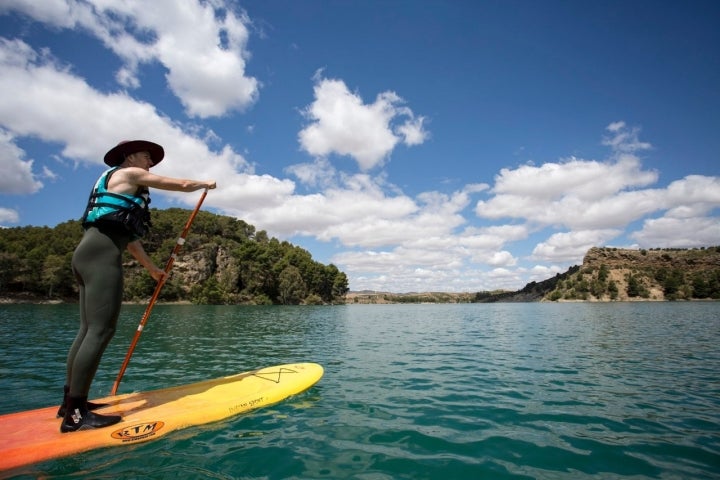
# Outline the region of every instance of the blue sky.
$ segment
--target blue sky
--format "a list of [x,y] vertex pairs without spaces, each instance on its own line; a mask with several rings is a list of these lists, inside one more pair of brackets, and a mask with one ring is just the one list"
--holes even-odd
[[[159,174],[218,181],[203,204],[207,210],[240,218],[271,234],[307,249],[317,261],[335,264],[349,275],[350,288],[400,292],[517,289],[577,265],[592,245],[636,248],[713,246],[720,244],[720,3],[713,1],[609,0],[600,2],[507,0],[501,1],[361,1],[83,0],[3,0],[0,11],[0,226],[53,225],[81,216],[90,187],[103,169],[103,153],[123,139],[148,139],[164,145],[167,159],[154,170]],[[153,207],[193,207],[199,195],[154,192]]]

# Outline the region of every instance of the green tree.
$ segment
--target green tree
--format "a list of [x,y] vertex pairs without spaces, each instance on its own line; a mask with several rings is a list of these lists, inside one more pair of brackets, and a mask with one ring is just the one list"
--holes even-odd
[[17,272],[20,268],[21,262],[17,254],[4,251],[0,251],[0,293],[4,290],[11,281],[15,279]]
[[217,280],[214,276],[212,276],[201,284],[195,285],[191,291],[193,303],[197,304],[212,305],[225,304],[225,296]]
[[600,281],[598,278],[590,283],[590,292],[593,296],[597,298],[601,298],[606,292],[607,287],[604,281]]
[[556,289],[550,294],[549,299],[551,301],[557,301],[562,298],[562,294],[561,291]]
[[332,295],[331,299],[334,300],[344,298],[349,290],[349,285],[347,277],[345,273],[338,271],[336,267],[332,264],[328,267],[335,270],[335,273],[332,290]]
[[282,305],[295,305],[300,303],[307,295],[307,288],[297,267],[290,265],[283,270],[279,277],[279,300]]
[[129,301],[145,301],[151,298],[157,285],[156,281],[146,272],[142,271],[135,275],[125,275],[124,283],[123,296],[124,300]]
[[669,299],[673,299],[682,298],[682,294],[681,289],[684,283],[684,275],[682,271],[678,269],[674,269],[671,271],[667,272],[662,283],[665,297]]
[[598,274],[598,281],[602,283],[604,283],[607,279],[609,274],[609,270],[607,266],[608,265],[602,264],[599,269]]
[[611,300],[615,300],[618,298],[619,294],[619,290],[617,284],[614,280],[610,280],[608,283],[608,292]]
[[[65,256],[50,254],[45,258],[41,274],[42,285],[46,288],[47,297],[51,298],[58,293],[64,293],[62,286],[74,285],[70,263]],[[55,292],[58,288],[62,292]]]
[[636,297],[641,296],[642,288],[642,284],[635,275],[629,274],[627,281],[627,288],[626,292],[629,297]]

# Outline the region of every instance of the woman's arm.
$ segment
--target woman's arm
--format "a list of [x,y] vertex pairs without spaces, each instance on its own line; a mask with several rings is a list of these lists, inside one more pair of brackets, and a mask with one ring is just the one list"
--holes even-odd
[[153,279],[160,281],[165,274],[165,271],[156,266],[144,250],[144,249],[139,239],[128,243],[127,249],[136,260],[144,267],[148,270]]
[[121,169],[114,173],[110,180],[109,189],[114,192],[129,193],[134,192],[138,185],[165,190],[173,191],[192,192],[203,188],[212,189],[216,188],[216,182],[185,179],[181,179],[156,175],[144,169],[136,167],[127,167]]

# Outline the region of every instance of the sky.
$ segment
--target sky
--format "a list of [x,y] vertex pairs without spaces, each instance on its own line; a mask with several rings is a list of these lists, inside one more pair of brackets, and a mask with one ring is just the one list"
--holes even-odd
[[[591,246],[627,248],[689,248],[720,245],[720,1],[606,0],[601,2],[513,0],[248,0],[1,0],[0,5],[0,227],[53,225],[81,217],[92,185],[105,168],[103,154],[122,140],[144,139],[163,144],[167,157],[152,172],[174,177],[217,181],[202,205],[205,210],[242,219],[269,234],[308,250],[316,261],[334,264],[348,275],[350,290],[468,292],[521,288],[530,281],[542,281],[581,263]],[[153,208],[194,208],[201,194],[152,191]]]

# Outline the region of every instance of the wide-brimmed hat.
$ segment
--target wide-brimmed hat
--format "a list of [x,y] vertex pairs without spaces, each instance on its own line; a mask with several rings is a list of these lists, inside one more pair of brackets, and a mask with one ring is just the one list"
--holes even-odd
[[104,161],[107,165],[112,167],[120,165],[124,161],[127,156],[138,152],[145,151],[149,152],[153,165],[157,165],[164,157],[164,151],[163,147],[153,142],[142,140],[134,140],[130,141],[122,141],[106,153],[104,157]]

